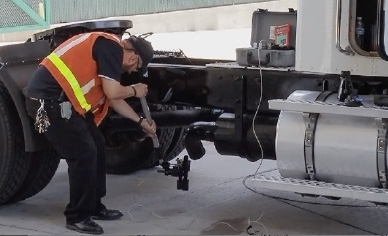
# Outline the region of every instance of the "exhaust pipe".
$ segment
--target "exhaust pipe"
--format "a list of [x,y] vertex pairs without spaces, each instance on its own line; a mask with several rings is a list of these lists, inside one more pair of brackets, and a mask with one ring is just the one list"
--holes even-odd
[[196,160],[197,160],[203,157],[206,151],[205,150],[201,141],[203,140],[207,141],[214,142],[214,134],[217,128],[216,123],[214,122],[196,122],[188,127],[186,130],[185,143],[186,149],[191,159]]
[[[267,159],[275,159],[275,143],[277,117],[272,117],[260,116],[256,117],[255,133],[253,130],[252,123],[252,118],[244,117],[244,124],[241,130],[236,129],[236,119],[234,114],[225,113],[218,118],[216,122],[198,122],[191,125],[186,129],[186,133],[185,142],[187,151],[191,159],[197,160],[203,157],[205,153],[205,150],[202,144],[202,140],[213,142],[218,153],[223,155],[234,156],[239,156],[253,162],[257,161],[262,158]],[[263,149],[263,150],[260,149],[260,145]],[[263,157],[261,156],[262,152],[263,151]],[[259,139],[260,144],[257,143]]]
[[[157,125],[158,128],[178,128],[190,126],[192,124],[199,121],[209,122],[213,122],[217,120],[221,113],[222,112],[217,110],[201,109],[189,109],[185,110],[166,111],[152,112],[151,114],[153,119]],[[141,131],[140,127],[136,123],[117,114],[109,115],[106,123],[109,124],[109,129],[111,133],[123,131]]]

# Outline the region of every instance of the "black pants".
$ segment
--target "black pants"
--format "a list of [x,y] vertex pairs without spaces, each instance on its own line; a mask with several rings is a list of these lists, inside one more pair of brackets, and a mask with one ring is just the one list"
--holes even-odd
[[[106,195],[105,151],[104,148],[104,137],[93,121],[93,114],[88,114],[84,117],[75,112],[74,109],[70,119],[65,119],[61,117],[60,106],[58,101],[52,100],[45,100],[45,108],[48,117],[51,124],[48,129],[44,134],[52,146],[66,161],[68,165],[68,171],[70,190],[70,201],[66,208],[64,213],[68,223],[74,223],[79,222],[89,217],[94,213],[106,208],[101,202],[101,198]],[[36,112],[40,105],[39,101],[27,99],[26,104],[29,115],[35,120]]]

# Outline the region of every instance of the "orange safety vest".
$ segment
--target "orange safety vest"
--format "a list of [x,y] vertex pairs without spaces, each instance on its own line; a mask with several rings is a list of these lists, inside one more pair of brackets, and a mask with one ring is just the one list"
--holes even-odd
[[103,91],[101,78],[97,75],[97,64],[92,56],[93,46],[97,38],[101,36],[121,44],[120,38],[110,34],[101,32],[93,32],[91,33],[85,33],[74,36],[63,43],[41,62],[50,72],[62,88],[76,111],[81,115],[83,115],[87,112],[92,111],[95,117],[94,122],[99,125],[107,113],[110,104]]

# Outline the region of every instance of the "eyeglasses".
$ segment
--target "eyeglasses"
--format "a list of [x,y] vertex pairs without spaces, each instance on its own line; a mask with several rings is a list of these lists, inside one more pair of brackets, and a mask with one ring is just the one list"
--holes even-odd
[[[137,49],[131,48],[125,48],[123,47],[124,50],[132,51],[136,54],[134,55],[139,55],[137,51],[135,50]],[[137,66],[137,70],[140,70],[141,69],[140,62],[140,56],[138,56]]]

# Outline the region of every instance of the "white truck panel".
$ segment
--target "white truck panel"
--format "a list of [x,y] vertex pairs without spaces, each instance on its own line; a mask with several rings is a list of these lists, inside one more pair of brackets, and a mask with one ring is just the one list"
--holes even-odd
[[[298,5],[298,22],[296,52],[296,65],[295,70],[305,72],[325,73],[323,74],[332,73],[337,74],[345,70],[351,71],[352,75],[375,76],[388,76],[387,62],[377,57],[367,57],[358,55],[350,56],[341,53],[336,47],[337,6],[337,0],[299,0]],[[350,45],[348,40],[349,31],[350,1],[354,0],[343,0],[342,9],[341,40],[341,47],[345,48]]]

